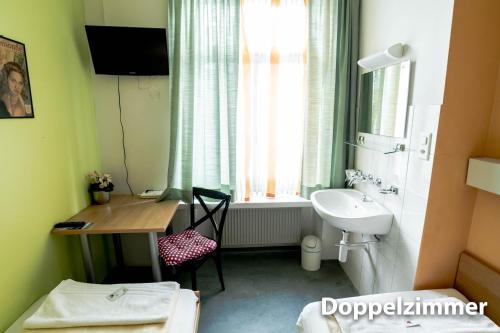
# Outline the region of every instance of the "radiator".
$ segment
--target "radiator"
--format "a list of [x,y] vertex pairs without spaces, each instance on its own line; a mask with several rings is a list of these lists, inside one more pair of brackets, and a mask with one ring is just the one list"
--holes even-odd
[[250,208],[244,208],[242,209],[229,209],[226,218],[223,234],[222,247],[227,248],[258,247],[300,245],[301,231],[301,208],[275,208],[269,209]]

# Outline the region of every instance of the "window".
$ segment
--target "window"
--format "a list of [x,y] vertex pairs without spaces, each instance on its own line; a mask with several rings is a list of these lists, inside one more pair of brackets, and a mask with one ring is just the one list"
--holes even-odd
[[297,195],[300,191],[300,184],[302,160],[304,111],[305,109],[305,78],[307,66],[307,9],[304,0],[286,0],[278,1],[244,0],[241,9],[240,59],[237,126],[237,193],[239,198],[248,199],[253,196],[263,196],[272,197],[284,195]]
[[307,198],[314,190],[342,186],[349,153],[343,143],[353,127],[356,78],[357,22],[360,3],[356,0],[331,1],[327,0],[294,0],[186,1],[170,1],[169,42],[172,62],[171,89],[171,143],[168,180],[169,187],[163,198],[188,197],[193,185],[230,192],[237,201],[254,197],[281,197],[299,194]]

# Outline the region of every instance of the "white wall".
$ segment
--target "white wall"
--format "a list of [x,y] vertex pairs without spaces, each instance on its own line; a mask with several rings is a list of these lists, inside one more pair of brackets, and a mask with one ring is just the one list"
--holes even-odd
[[[166,188],[170,136],[169,87],[169,79],[165,76],[137,77],[131,76],[120,76],[121,101],[129,177],[129,181],[134,192],[139,193],[146,189],[162,189]],[[122,135],[119,118],[117,76],[93,75],[93,83],[99,143],[101,150],[102,171],[112,174],[115,185],[115,193],[129,193],[125,180],[125,171],[123,162]],[[85,0],[85,8],[86,24],[93,25],[148,27],[167,27],[167,0]],[[124,260],[127,265],[150,265],[146,235],[122,235]]]
[[[373,151],[359,148],[356,152],[356,168],[381,178],[384,182],[383,186],[396,185],[400,190],[398,195],[381,195],[373,184],[357,184],[358,189],[368,194],[381,203],[395,215],[391,232],[382,238],[381,242],[370,247],[369,254],[364,251],[350,251],[347,263],[342,266],[360,293],[364,294],[412,289],[418,257],[432,169],[434,146],[443,96],[453,7],[453,0],[362,0],[361,15],[360,58],[380,51],[397,42],[408,44],[405,55],[412,61],[412,74],[410,89],[407,135],[405,139],[397,139],[371,135],[367,135],[365,141],[367,145],[389,150],[397,143],[404,143],[410,147],[410,151],[388,155]],[[431,132],[433,136],[433,144],[429,161],[420,160],[417,156],[415,150],[421,132]],[[355,235],[354,240],[359,239],[361,235]]]
[[442,105],[450,35],[453,4],[453,0],[361,0],[361,20],[360,53],[361,58],[380,51],[397,42],[401,42],[407,45],[405,52],[413,62],[412,85],[409,102],[410,105]]
[[[146,189],[161,189],[166,188],[169,146],[169,81],[167,76],[138,77],[130,76],[120,76],[121,101],[125,134],[125,140],[130,183],[134,192],[139,193]],[[125,181],[125,171],[123,163],[122,142],[122,136],[119,118],[117,83],[117,76],[93,75],[93,84],[96,107],[96,114],[99,138],[101,150],[102,170],[112,174],[116,186],[115,193],[129,193]],[[107,25],[143,27],[167,27],[167,1],[161,0],[85,0],[86,24],[97,25]]]

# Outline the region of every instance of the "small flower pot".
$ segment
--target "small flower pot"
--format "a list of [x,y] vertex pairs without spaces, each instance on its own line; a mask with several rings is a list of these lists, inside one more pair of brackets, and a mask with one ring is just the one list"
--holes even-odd
[[110,199],[110,193],[105,191],[93,191],[92,194],[93,202],[100,205],[108,203]]

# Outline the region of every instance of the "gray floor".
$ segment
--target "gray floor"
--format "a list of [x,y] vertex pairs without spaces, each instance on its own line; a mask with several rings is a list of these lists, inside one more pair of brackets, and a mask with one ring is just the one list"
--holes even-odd
[[[225,253],[223,257],[223,267],[226,291],[221,292],[215,266],[212,261],[207,262],[198,272],[198,288],[201,292],[202,298],[202,307],[199,333],[206,333],[258,333],[288,333],[297,332],[295,325],[298,316],[303,306],[310,302],[320,300],[322,296],[335,297],[346,297],[358,295],[356,291],[337,261],[323,261],[321,269],[317,272],[307,272],[301,269],[300,262],[300,254],[297,250],[296,251],[271,252]],[[182,288],[190,288],[190,279],[184,275],[181,279]]]

